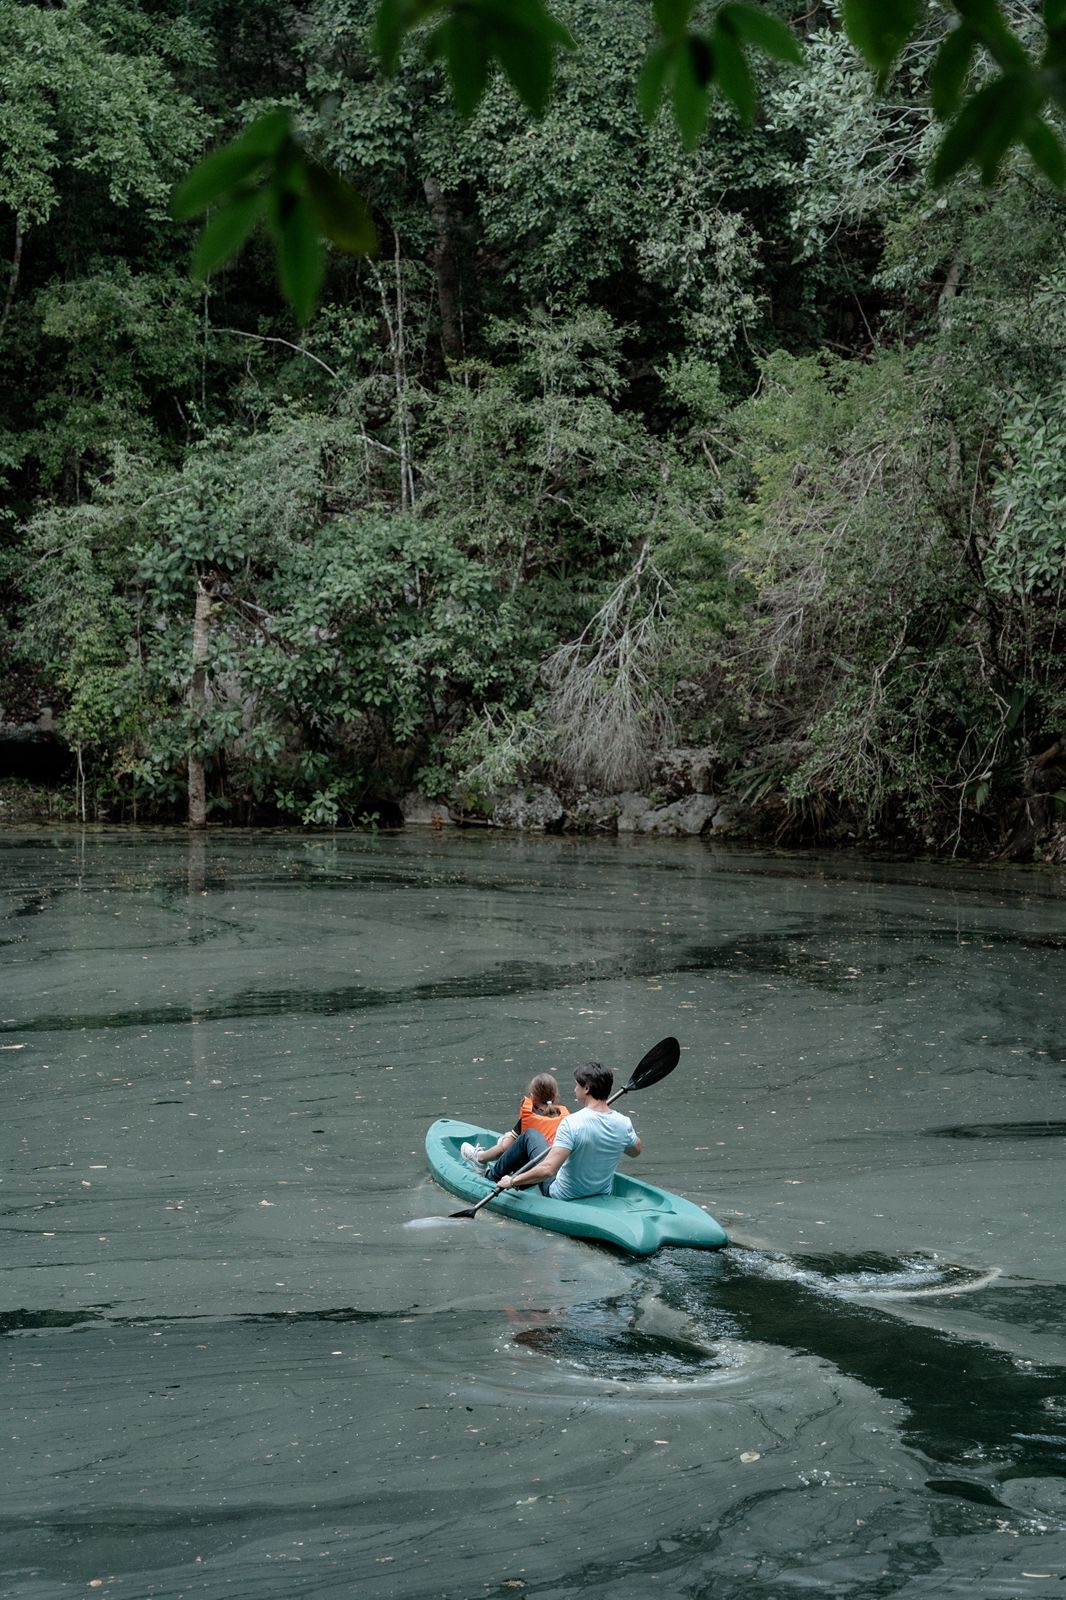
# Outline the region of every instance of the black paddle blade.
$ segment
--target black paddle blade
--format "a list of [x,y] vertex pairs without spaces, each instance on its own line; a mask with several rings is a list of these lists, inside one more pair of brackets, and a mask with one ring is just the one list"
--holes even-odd
[[680,1043],[675,1037],[667,1037],[654,1046],[639,1063],[622,1092],[630,1092],[650,1087],[670,1074],[677,1066],[680,1056]]
[[485,1198],[472,1207],[450,1214],[451,1219],[475,1219],[480,1210],[493,1198],[502,1191],[495,1187]]

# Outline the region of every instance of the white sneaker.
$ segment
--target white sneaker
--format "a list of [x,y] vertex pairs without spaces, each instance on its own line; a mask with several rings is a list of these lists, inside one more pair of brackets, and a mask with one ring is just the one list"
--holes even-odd
[[463,1161],[481,1171],[484,1164],[479,1159],[482,1153],[481,1148],[469,1142],[465,1142],[461,1145],[460,1152]]

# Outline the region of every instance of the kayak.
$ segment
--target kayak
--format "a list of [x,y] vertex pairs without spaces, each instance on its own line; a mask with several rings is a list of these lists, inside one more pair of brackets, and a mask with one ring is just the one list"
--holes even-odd
[[[688,1200],[640,1180],[615,1173],[611,1194],[570,1201],[554,1200],[534,1188],[504,1192],[489,1201],[485,1209],[545,1229],[608,1244],[637,1255],[649,1256],[666,1244],[715,1250],[729,1243],[726,1233],[708,1212]],[[452,1119],[440,1119],[431,1126],[426,1137],[426,1154],[432,1174],[443,1187],[469,1204],[485,1200],[495,1187],[490,1180],[463,1161],[459,1147],[466,1141],[487,1148],[496,1143],[500,1135],[479,1126]]]

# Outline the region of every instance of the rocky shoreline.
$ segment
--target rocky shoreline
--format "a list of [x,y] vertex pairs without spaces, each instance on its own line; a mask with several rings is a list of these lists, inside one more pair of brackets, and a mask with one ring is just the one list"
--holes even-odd
[[[744,806],[738,801],[734,778],[713,748],[676,748],[662,753],[649,770],[645,787],[608,794],[586,786],[569,789],[544,781],[511,784],[494,790],[457,788],[456,792],[428,796],[414,790],[399,797],[384,795],[367,804],[375,826],[444,829],[494,829],[532,833],[708,838],[749,846],[903,852],[933,857],[948,855],[971,860],[1066,865],[1066,824],[1051,812],[1051,797],[1036,794],[1020,797],[1012,813],[984,838],[948,846],[906,835],[878,838],[860,836],[843,822],[809,838],[771,798]],[[78,797],[71,783],[28,779],[9,773],[0,779],[0,826],[32,822],[70,823],[79,820]],[[119,824],[139,821],[90,806],[89,822]],[[250,826],[294,825],[275,815],[246,819]],[[18,730],[46,743],[51,731],[36,727]],[[179,816],[141,816],[140,823],[180,822]]]
[[723,776],[717,754],[712,748],[677,748],[662,754],[650,772],[647,792],[628,790],[610,794],[584,787],[568,791],[540,782],[512,785],[487,793],[430,798],[413,791],[398,802],[405,826],[484,826],[531,832],[565,832],[696,837],[707,833],[726,834],[736,823],[735,809],[722,792]]

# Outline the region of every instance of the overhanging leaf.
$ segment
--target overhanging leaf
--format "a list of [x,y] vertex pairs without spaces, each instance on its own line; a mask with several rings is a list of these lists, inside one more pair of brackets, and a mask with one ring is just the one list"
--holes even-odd
[[1034,162],[1058,188],[1066,187],[1066,157],[1061,140],[1052,128],[1043,120],[1034,120],[1023,134],[1023,140]]
[[267,187],[266,219],[276,245],[276,260],[279,282],[283,295],[301,324],[306,324],[315,309],[324,273],[324,253],[311,201],[307,194],[291,187],[282,179],[276,178]]
[[739,38],[770,56],[779,60],[798,65],[803,63],[803,52],[799,42],[785,23],[752,5],[731,2],[723,7],[718,14],[719,23],[723,23],[728,19]]
[[202,231],[193,256],[192,270],[195,276],[203,278],[235,254],[264,209],[265,189],[259,188],[230,200],[211,218]]
[[706,40],[689,35],[684,46],[676,52],[672,89],[672,100],[675,117],[684,147],[689,150],[695,149],[706,125],[709,106],[709,87],[713,78],[714,60],[712,51]]
[[970,23],[979,36],[981,42],[1004,71],[1025,73],[1032,66],[1023,46],[1012,30],[1002,12],[997,0],[955,0],[955,9],[964,20]]
[[1023,91],[1029,86],[1007,77],[1001,77],[986,86],[964,103],[944,136],[934,163],[932,177],[934,185],[940,186],[971,161],[979,167],[984,183],[991,182],[1006,151],[1014,140],[1020,137],[1032,111],[1029,96]]
[[974,57],[977,41],[975,34],[967,24],[963,23],[953,28],[946,36],[939,47],[930,75],[930,86],[933,109],[938,118],[945,120],[955,112]]
[[686,29],[696,0],[653,0],[653,12],[659,32],[665,36],[675,36]]
[[306,165],[307,188],[314,214],[323,233],[342,249],[354,255],[373,255],[377,248],[377,234],[366,203],[351,185],[316,162],[308,161]]
[[290,133],[291,121],[288,110],[276,110],[258,119],[235,140],[211,154],[198,164],[174,193],[171,203],[172,215],[183,220],[195,216],[263,170],[278,153]]
[[745,57],[729,25],[720,19],[713,37],[713,46],[716,84],[733,104],[742,120],[748,123],[753,119],[756,105],[755,85]]
[[677,46],[669,41],[664,41],[651,48],[642,67],[637,86],[638,103],[644,119],[649,123],[653,121],[663,94],[666,76]]
[[380,0],[372,34],[372,43],[386,73],[391,74],[395,71],[403,41],[407,34],[443,8],[444,0]]
[[521,100],[534,115],[539,116],[545,111],[550,95],[554,63],[554,53],[551,45],[537,35],[522,29],[503,27],[496,31],[493,37],[494,52],[505,74]]
[[490,59],[486,41],[476,19],[467,15],[456,15],[436,28],[426,44],[427,57],[445,59],[450,77],[456,108],[463,117],[470,118],[476,109],[487,84]]
[[843,0],[842,10],[845,30],[850,40],[870,64],[883,75],[892,65],[903,46],[912,35],[921,17],[921,0]]

